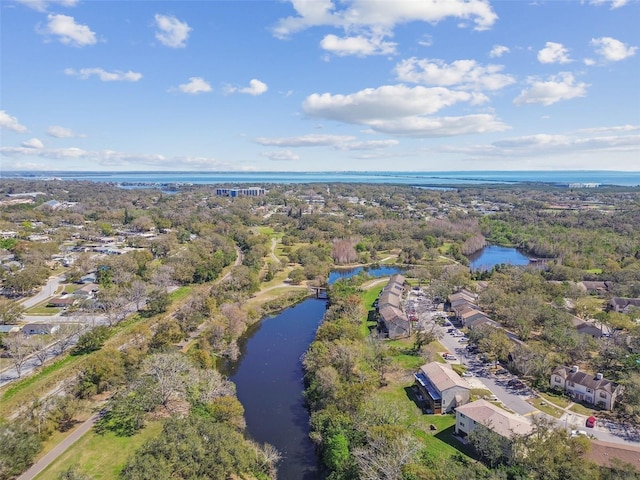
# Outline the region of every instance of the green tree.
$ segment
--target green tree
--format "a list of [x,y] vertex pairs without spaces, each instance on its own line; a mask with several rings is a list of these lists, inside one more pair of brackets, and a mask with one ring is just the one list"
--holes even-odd
[[103,345],[110,335],[110,331],[108,327],[99,325],[80,336],[73,352],[76,355],[86,354],[100,349]]
[[15,301],[8,299],[4,297],[0,297],[0,324],[15,324],[19,322],[22,317],[24,313],[24,309],[21,304]]

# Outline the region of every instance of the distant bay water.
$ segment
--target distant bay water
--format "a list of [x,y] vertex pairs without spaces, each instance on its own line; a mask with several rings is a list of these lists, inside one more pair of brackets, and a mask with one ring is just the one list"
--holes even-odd
[[82,172],[4,172],[0,175],[0,179],[18,178],[43,179],[82,180],[130,185],[203,184],[269,184],[346,183],[396,184],[422,186],[455,185],[541,183],[568,186],[572,184],[593,185],[640,186],[640,172],[604,171],[461,171],[439,172],[267,172]]

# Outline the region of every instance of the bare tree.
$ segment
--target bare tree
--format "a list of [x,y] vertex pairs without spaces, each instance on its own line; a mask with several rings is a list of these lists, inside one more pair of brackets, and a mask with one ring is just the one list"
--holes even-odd
[[383,426],[372,429],[368,436],[367,446],[354,449],[353,454],[361,472],[360,478],[364,480],[399,480],[402,476],[402,467],[411,461],[415,454],[420,450],[420,446],[411,435],[400,427],[390,426]]
[[137,280],[133,280],[126,290],[125,294],[128,301],[134,303],[137,311],[139,311],[144,305],[147,295],[147,286],[145,282],[135,279]]
[[49,354],[48,343],[42,336],[37,336],[31,340],[32,350],[33,348],[33,354],[37,361],[39,366],[43,366],[47,359]]
[[59,330],[54,335],[55,342],[53,346],[53,350],[56,355],[62,355],[68,348],[72,346],[75,340],[85,329],[84,325],[77,323],[68,323],[70,324],[61,325]]
[[351,240],[343,239],[333,239],[332,242],[332,250],[331,254],[336,264],[346,264],[355,262],[359,258]]
[[24,312],[24,308],[18,302],[8,299],[4,297],[0,297],[0,324],[16,324],[22,317]]
[[4,342],[18,376],[21,377],[23,367],[29,356],[33,350],[33,346],[27,337],[22,334],[15,334],[7,337]]
[[184,391],[188,375],[192,370],[190,365],[185,357],[178,353],[161,353],[152,355],[146,359],[143,365],[144,371],[154,379],[156,383],[156,389],[162,404],[166,407],[171,397]]

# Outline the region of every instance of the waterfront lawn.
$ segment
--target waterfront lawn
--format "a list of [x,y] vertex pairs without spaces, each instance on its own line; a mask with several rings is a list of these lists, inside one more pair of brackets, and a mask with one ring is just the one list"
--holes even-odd
[[144,429],[130,437],[120,437],[110,432],[100,435],[91,430],[81,438],[75,444],[61,455],[39,475],[34,478],[38,480],[58,479],[61,473],[76,465],[79,473],[83,473],[96,480],[103,479],[113,479],[118,477],[120,471],[124,466],[130,456],[148,440],[158,435],[162,428],[162,422],[155,421],[148,423]]
[[[411,386],[404,382],[387,387],[378,393],[384,404],[393,406],[400,415],[400,421],[420,439],[432,458],[437,459],[449,458],[461,453],[468,456],[472,453],[466,447],[453,436],[455,421],[455,415],[448,414],[444,415],[436,415],[424,414],[411,395]],[[432,424],[436,430],[430,429]]]

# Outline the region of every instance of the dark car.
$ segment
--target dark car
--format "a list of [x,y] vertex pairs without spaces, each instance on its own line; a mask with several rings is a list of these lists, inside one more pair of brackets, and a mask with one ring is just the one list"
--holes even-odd
[[592,416],[590,416],[586,421],[586,427],[593,428],[595,427],[596,422],[596,418]]

